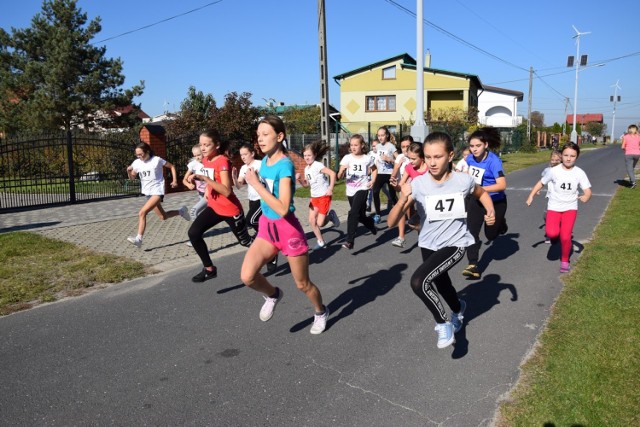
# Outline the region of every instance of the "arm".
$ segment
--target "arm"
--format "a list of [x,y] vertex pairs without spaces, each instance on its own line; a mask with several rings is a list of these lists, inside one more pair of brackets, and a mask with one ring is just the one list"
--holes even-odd
[[587,203],[591,197],[592,195],[592,193],[591,188],[585,188],[587,189],[583,189],[584,194],[578,198],[578,199],[584,203]]
[[308,188],[310,185],[310,184],[306,179],[306,178],[304,174],[296,173],[296,175],[295,177],[297,182],[299,182],[304,188]]
[[485,223],[488,225],[493,225],[495,222],[495,212],[492,200],[489,194],[480,186],[476,185],[473,194],[473,196],[477,198],[486,210],[486,213],[484,217]]
[[534,186],[527,199],[526,202],[527,205],[530,206],[533,200],[533,197],[538,194],[544,185],[542,181],[538,181]]
[[333,191],[336,181],[336,173],[332,170],[330,168],[324,167],[321,171],[321,172],[329,177],[329,187],[326,194],[327,196],[331,196],[333,195]]
[[390,179],[390,183],[397,191],[399,186],[397,179],[398,174],[401,164],[396,162],[394,165],[391,175]]
[[414,203],[414,200],[411,195],[411,184],[405,183],[402,187],[397,203],[393,207],[388,216],[387,221],[389,227],[393,227],[397,225],[401,218],[405,218],[404,217]]
[[183,185],[184,185],[191,190],[195,189],[196,185],[192,183],[193,179],[192,178],[190,182],[189,179],[189,178],[192,174],[191,170],[187,170],[187,171],[184,176],[182,181]]
[[500,176],[496,178],[496,183],[488,186],[483,186],[484,190],[488,192],[497,192],[504,191],[506,188],[506,179],[504,176]]
[[133,180],[137,178],[137,173],[133,168],[131,165],[127,167],[127,174],[129,179]]
[[205,175],[194,174],[194,179],[198,179],[206,182],[208,186],[218,193],[226,197],[228,197],[232,192],[232,181],[231,174],[229,170],[224,171],[220,171],[220,178],[221,182],[217,182],[211,179]]
[[339,170],[337,174],[337,178],[340,179],[342,179],[345,174],[346,171],[348,167],[348,165],[341,165]]
[[232,177],[233,183],[236,188],[236,189],[240,189],[244,186],[245,182],[244,177],[239,177],[239,173],[237,169],[238,168],[233,167],[232,170]]
[[289,213],[289,209],[293,195],[292,192],[292,177],[281,177],[279,183],[279,198],[276,198],[266,187],[261,184],[257,174],[252,168],[247,169],[246,179],[247,183],[253,187],[260,196],[263,201],[280,216],[283,217]]
[[171,163],[170,162],[166,162],[164,166],[165,168],[170,169],[172,176],[172,180],[171,184],[170,184],[172,188],[176,188],[178,185],[177,178],[177,174],[175,166]]

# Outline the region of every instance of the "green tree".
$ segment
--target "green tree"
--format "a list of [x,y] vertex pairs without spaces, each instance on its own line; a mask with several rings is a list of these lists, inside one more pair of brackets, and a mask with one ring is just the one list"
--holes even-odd
[[587,132],[591,135],[598,137],[603,135],[606,130],[606,124],[602,123],[594,122],[590,122],[585,125],[585,127]]
[[430,132],[437,131],[447,132],[451,137],[455,147],[457,148],[465,144],[465,132],[472,126],[477,125],[478,113],[477,109],[473,108],[466,110],[456,107],[432,109],[426,114],[425,120],[429,128]]
[[10,98],[2,104],[17,104],[16,108],[0,108],[1,123],[8,129],[14,129],[16,120],[20,123],[21,130],[69,130],[80,125],[89,127],[101,121],[111,120],[108,114],[98,114],[132,104],[133,98],[142,94],[144,87],[143,81],[129,89],[122,89],[125,80],[122,60],[106,58],[106,47],[92,46],[92,40],[101,30],[100,17],[88,21],[87,14],[77,7],[77,0],[44,0],[41,11],[32,18],[31,27],[24,29],[11,28],[11,36],[5,32],[0,36],[0,68],[3,79],[9,77],[2,87],[2,98]]
[[304,106],[302,107],[291,107],[286,109],[283,113],[283,119],[286,124],[288,134],[321,134],[320,123],[320,106]]
[[187,97],[181,102],[181,108],[175,120],[169,121],[166,126],[168,134],[175,136],[180,136],[201,131],[208,127],[212,117],[217,107],[213,95],[209,93],[205,94],[201,91],[197,91],[195,86],[190,86],[187,93]]
[[544,114],[538,111],[532,111],[531,114],[531,125],[536,128],[540,129],[544,127]]
[[252,93],[244,92],[240,94],[235,92],[231,92],[225,95],[225,101],[222,107],[212,112],[210,124],[220,131],[222,137],[232,142],[251,141],[255,133],[259,116],[259,109],[254,106],[251,101]]

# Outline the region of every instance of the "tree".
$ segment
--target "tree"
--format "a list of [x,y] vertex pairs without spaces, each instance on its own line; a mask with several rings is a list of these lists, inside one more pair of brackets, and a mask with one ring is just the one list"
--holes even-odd
[[[0,36],[0,72],[6,81],[0,87],[4,101],[0,110],[1,123],[8,129],[14,129],[16,121],[20,123],[20,130],[69,130],[80,125],[90,127],[102,120],[109,121],[109,114],[97,114],[130,105],[134,97],[141,95],[144,88],[144,82],[129,89],[122,89],[125,78],[122,72],[123,64],[120,58],[115,59],[105,58],[106,48],[93,46],[91,41],[101,30],[99,17],[88,22],[87,14],[77,7],[77,0],[44,0],[41,11],[32,18],[31,27],[24,29],[12,29],[12,35],[3,32]],[[7,104],[15,104],[15,108],[5,108]]]
[[540,128],[544,127],[544,114],[538,111],[532,111],[531,114],[531,125],[536,128]]
[[179,136],[198,132],[203,130],[208,126],[217,107],[213,95],[209,93],[205,94],[201,91],[197,91],[195,86],[190,86],[188,90],[187,96],[180,104],[181,109],[174,120],[168,122],[166,126],[168,134]]
[[257,120],[259,116],[259,109],[252,104],[251,99],[252,93],[244,92],[239,95],[235,92],[231,92],[225,95],[225,101],[222,107],[213,111],[210,124],[217,129],[218,129],[224,139],[237,142],[244,141],[252,141],[257,125]]
[[290,107],[283,112],[283,119],[286,124],[288,134],[314,134],[318,135],[321,133],[320,124],[320,106],[304,106],[302,107]]
[[448,108],[430,109],[425,118],[431,132],[436,131],[442,131],[448,133],[451,137],[455,147],[457,147],[464,144],[465,131],[470,127],[477,124],[478,112],[476,108],[469,108],[469,110],[464,110],[458,107],[452,107]]
[[590,122],[585,125],[586,130],[590,135],[598,137],[603,135],[606,130],[606,124],[597,122]]

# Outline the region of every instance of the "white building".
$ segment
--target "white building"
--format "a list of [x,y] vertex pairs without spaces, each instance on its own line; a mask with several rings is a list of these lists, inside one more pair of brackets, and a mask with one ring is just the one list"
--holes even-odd
[[517,109],[517,103],[523,101],[523,93],[518,91],[483,85],[484,90],[478,94],[478,120],[481,125],[505,128],[512,128],[516,127],[522,123],[522,116],[518,116]]

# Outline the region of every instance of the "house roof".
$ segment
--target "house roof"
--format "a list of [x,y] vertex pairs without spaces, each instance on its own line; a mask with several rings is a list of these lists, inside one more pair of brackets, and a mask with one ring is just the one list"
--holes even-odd
[[[340,80],[381,66],[387,63],[395,62],[401,59],[403,61],[401,65],[404,68],[415,69],[417,65],[416,61],[413,57],[406,53],[404,53],[399,55],[389,58],[352,70],[345,73],[334,76],[334,80]],[[450,76],[467,78],[475,81],[476,85],[481,89],[484,87],[477,75],[433,68],[429,67],[423,67],[424,72],[428,72],[436,74],[450,75]]]
[[[594,122],[603,123],[603,114],[599,113],[586,113],[584,114],[577,114],[576,119],[579,124],[585,124],[590,122]],[[573,115],[567,115],[566,118],[567,123],[573,124]]]
[[485,85],[483,86],[484,90],[484,91],[503,94],[507,95],[511,95],[517,98],[518,101],[523,101],[523,96],[524,96],[523,92],[517,91],[501,88]]

